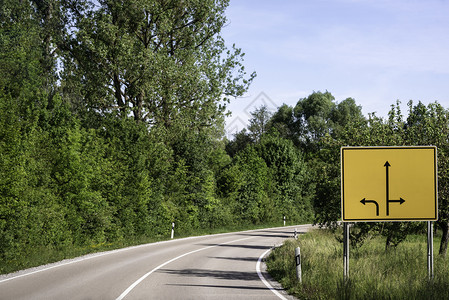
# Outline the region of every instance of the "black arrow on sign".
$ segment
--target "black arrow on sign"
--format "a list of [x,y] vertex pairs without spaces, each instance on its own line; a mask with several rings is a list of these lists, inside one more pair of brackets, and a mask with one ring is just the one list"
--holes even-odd
[[398,200],[387,200],[390,202],[399,202],[401,204],[405,202],[405,200],[404,199],[400,197],[400,199]]
[[363,198],[360,202],[364,205],[366,205],[366,203],[374,203],[376,206],[376,215],[379,216],[379,206],[377,202],[378,201],[372,200],[366,200],[366,198]]
[[405,201],[401,196],[399,200],[390,200],[389,197],[389,167],[391,167],[390,163],[387,160],[386,163],[385,162],[384,167],[386,167],[386,206],[386,215],[389,216],[389,206],[390,202],[398,202],[400,205],[404,203]]

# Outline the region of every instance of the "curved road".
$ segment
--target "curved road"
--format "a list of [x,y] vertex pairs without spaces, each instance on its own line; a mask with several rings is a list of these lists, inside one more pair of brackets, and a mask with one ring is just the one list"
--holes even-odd
[[295,227],[300,234],[310,229],[310,225],[293,226],[188,238],[149,244],[91,255],[0,277],[0,299],[150,299],[285,299],[289,297],[277,288],[272,288],[266,280],[267,276],[260,261],[272,246],[282,243],[284,239],[292,237]]

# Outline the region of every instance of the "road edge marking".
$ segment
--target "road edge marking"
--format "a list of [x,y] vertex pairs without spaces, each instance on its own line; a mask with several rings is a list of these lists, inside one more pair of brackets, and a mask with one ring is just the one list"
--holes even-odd
[[219,246],[228,244],[245,240],[254,238],[256,237],[247,237],[245,238],[239,239],[227,242],[209,246],[188,252],[171,259],[167,261],[156,267],[142,276],[127,288],[116,300],[121,300],[125,298],[133,289],[150,275],[161,268],[172,262],[189,255],[195,253],[208,249]]
[[270,249],[269,249],[263,253],[258,259],[256,266],[256,270],[258,275],[260,279],[270,291],[271,291],[277,296],[281,299],[285,300],[289,300],[286,298],[275,289],[272,287],[270,283],[266,280],[261,271],[261,262],[264,257],[272,250]]
[[241,231],[220,233],[218,234],[212,234],[196,236],[192,236],[183,238],[149,243],[111,250],[83,255],[81,256],[47,264],[13,272],[8,274],[0,274],[0,284],[9,281],[53,269],[69,265],[87,260],[130,250],[138,248],[141,248],[153,245],[169,243],[186,240],[215,236],[231,235],[236,233],[255,232],[253,231],[267,230],[285,227],[285,228],[294,227],[307,226],[310,224],[302,224],[298,225],[294,225],[265,228],[254,229]]

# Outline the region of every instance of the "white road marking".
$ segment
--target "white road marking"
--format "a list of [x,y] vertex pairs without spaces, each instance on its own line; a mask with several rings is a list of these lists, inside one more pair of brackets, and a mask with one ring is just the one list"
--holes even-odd
[[260,268],[262,259],[263,259],[268,252],[272,250],[270,249],[269,249],[263,253],[259,258],[256,265],[256,270],[258,275],[261,280],[265,285],[270,290],[277,296],[281,299],[285,300],[289,300],[286,298],[282,295],[270,285],[270,284],[264,277],[262,273]]
[[[38,270],[32,271],[32,269],[18,271],[18,273],[24,271],[28,273],[13,275],[17,273],[1,275],[0,276],[13,276],[11,277],[0,280],[0,284],[1,283],[27,276],[42,272],[76,263],[84,261],[91,259],[100,257],[129,250],[148,246],[154,244],[162,244],[182,240],[184,239],[179,239],[177,240],[172,240],[157,242],[150,244],[145,244],[119,249],[96,253],[89,254],[76,258],[64,260],[59,262],[53,263],[49,266],[40,266]],[[183,238],[185,239],[196,238],[194,237]]]
[[[70,260],[67,262],[59,262],[54,265],[37,270],[22,274],[12,277],[0,280],[0,284],[11,280],[16,279],[34,274],[42,272],[56,268],[68,265],[79,262],[85,261],[93,258],[97,258],[106,255],[111,254],[108,252],[104,252],[106,253],[91,254],[87,256]],[[112,250],[115,251],[120,251],[118,250]]]
[[[0,280],[0,284],[11,280],[20,278],[45,271],[64,266],[83,261],[107,255],[138,248],[145,247],[152,245],[170,243],[178,241],[207,237],[213,236],[217,236],[230,235],[236,232],[227,232],[229,233],[214,234],[199,236],[195,236],[158,242],[133,246],[130,247],[92,254],[90,254],[80,257],[72,259],[68,259],[67,261],[62,261],[54,263],[49,266],[39,266],[37,270],[33,271],[33,269],[22,270],[15,273],[0,275],[0,278],[5,278]],[[281,227],[275,227],[271,228],[263,228],[251,230],[243,231],[241,232],[250,232],[257,231],[262,229],[267,230],[274,229],[278,229]],[[296,225],[298,226],[291,225],[283,228],[296,227],[307,226],[309,225]]]
[[[72,259],[55,263],[48,266],[42,266],[32,269],[24,270],[9,274],[1,275],[4,279],[0,279],[0,284],[11,280],[42,272],[80,262],[104,256],[111,254],[138,248],[151,246],[157,244],[162,244],[175,242],[183,240],[187,240],[215,236],[221,236],[234,234],[237,232],[230,232],[226,233],[206,235],[202,236],[196,236],[147,244],[118,249],[110,251],[91,254],[77,258]],[[218,246],[240,241],[253,238],[255,237],[249,237],[215,245],[203,248],[189,252],[172,259],[157,267],[143,276],[118,297],[117,300],[122,299],[136,286],[153,272],[174,261],[190,254]],[[287,300],[287,299],[277,292],[263,277],[260,271],[260,260],[271,250],[268,250],[260,257],[256,267],[257,272],[259,277],[266,286],[275,294],[280,298]],[[280,229],[281,227],[274,227],[272,228],[265,228],[243,231],[241,232],[249,232],[258,231],[262,229],[268,230],[273,229]],[[293,227],[308,227],[311,225],[293,225],[283,227],[285,229]]]
[[144,280],[150,275],[159,269],[165,266],[170,263],[188,255],[208,249],[219,246],[228,244],[245,240],[254,238],[256,237],[246,237],[248,238],[244,238],[214,245],[202,248],[192,251],[183,254],[163,263],[150,271],[141,277],[125,290],[116,300],[121,300],[125,298],[136,286]]

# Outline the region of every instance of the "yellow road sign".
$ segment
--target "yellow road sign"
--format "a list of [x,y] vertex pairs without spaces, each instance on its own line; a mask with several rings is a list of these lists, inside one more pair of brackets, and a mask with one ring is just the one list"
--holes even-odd
[[437,192],[437,148],[433,146],[425,146],[407,147],[341,147],[342,209],[342,218],[343,222],[366,221],[434,221],[438,219]]

